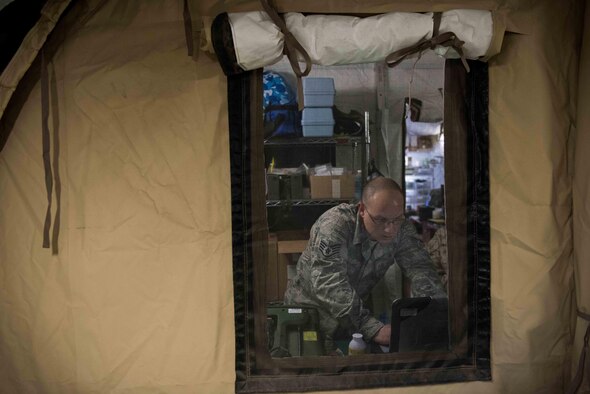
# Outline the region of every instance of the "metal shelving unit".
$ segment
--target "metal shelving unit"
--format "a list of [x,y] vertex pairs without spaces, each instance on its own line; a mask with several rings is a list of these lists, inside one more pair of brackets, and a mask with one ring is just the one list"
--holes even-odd
[[[367,160],[369,156],[369,146],[370,142],[369,133],[369,117],[368,112],[365,115],[364,133],[360,135],[337,135],[329,137],[299,137],[295,138],[289,137],[271,137],[264,140],[265,152],[266,155],[266,148],[281,150],[286,148],[291,152],[307,147],[319,149],[325,149],[322,147],[328,147],[333,146],[337,149],[348,145],[352,150],[352,161],[349,166],[353,169],[361,168],[361,179],[365,180],[367,177]],[[333,206],[343,203],[355,203],[359,201],[355,198],[328,198],[324,199],[300,199],[266,200],[267,212],[280,212],[280,208],[295,208],[291,212],[294,222],[300,223],[301,217],[307,215],[302,212],[308,212],[313,216],[319,216],[321,212]],[[315,219],[306,225],[307,227],[312,224]]]

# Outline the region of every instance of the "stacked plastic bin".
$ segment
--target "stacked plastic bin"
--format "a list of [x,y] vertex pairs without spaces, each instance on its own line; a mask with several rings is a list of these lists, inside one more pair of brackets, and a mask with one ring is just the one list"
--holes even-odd
[[307,77],[303,79],[304,106],[302,117],[303,137],[332,137],[335,123],[332,108],[334,104],[335,89],[334,84],[334,79],[326,77]]

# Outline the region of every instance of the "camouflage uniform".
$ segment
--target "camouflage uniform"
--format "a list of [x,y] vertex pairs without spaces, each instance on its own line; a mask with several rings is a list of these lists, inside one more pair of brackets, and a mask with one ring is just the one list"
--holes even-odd
[[442,284],[446,286],[448,282],[448,255],[446,237],[446,230],[444,226],[436,231],[434,235],[427,244],[426,248],[433,263],[441,279]]
[[325,212],[311,228],[309,244],[298,261],[296,275],[290,283],[286,291],[284,300],[286,304],[305,305],[316,306],[320,315],[320,330],[324,337],[326,353],[335,350],[333,335],[339,326],[346,330],[358,331],[367,339],[371,338],[385,325],[372,316],[369,310],[364,307],[362,300],[368,296],[375,285],[393,263],[397,263],[412,283],[412,296],[425,296],[446,297],[445,292],[438,275],[429,257],[412,224],[408,222],[404,222],[392,244],[384,245],[370,239],[362,224],[362,219],[358,213],[358,204],[342,204]]

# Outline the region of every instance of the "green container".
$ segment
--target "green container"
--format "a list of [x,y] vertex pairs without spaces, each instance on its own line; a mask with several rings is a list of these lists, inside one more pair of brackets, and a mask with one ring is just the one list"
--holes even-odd
[[268,346],[272,357],[288,357],[311,356],[319,356],[324,355],[322,340],[319,329],[319,315],[317,309],[310,307],[306,307],[291,305],[282,305],[280,306],[269,306],[267,309],[267,324]]
[[271,174],[267,174],[267,200],[282,200],[303,199],[303,174]]

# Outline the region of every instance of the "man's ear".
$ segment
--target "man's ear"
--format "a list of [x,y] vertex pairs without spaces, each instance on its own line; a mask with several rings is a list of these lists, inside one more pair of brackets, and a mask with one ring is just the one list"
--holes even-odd
[[359,204],[359,213],[363,218],[365,214],[365,212],[366,210],[364,205],[362,201],[360,201]]

